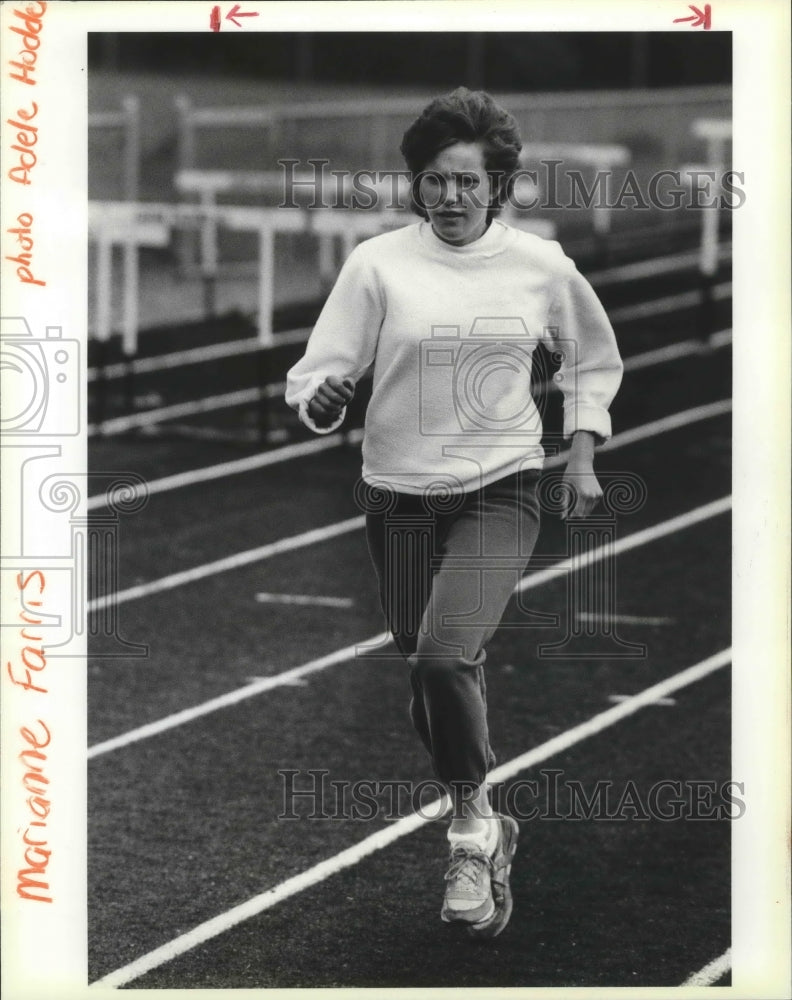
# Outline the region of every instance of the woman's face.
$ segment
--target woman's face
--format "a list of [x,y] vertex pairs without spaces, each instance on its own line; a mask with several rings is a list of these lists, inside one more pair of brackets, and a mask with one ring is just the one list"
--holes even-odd
[[458,142],[437,154],[425,167],[419,188],[419,194],[434,231],[439,238],[452,245],[462,246],[477,240],[487,229],[487,216],[490,200],[490,182],[485,168],[483,149],[479,143]]

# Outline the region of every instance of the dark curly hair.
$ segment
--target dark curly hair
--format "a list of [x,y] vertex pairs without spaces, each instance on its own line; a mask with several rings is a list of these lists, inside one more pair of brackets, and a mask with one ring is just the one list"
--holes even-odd
[[489,94],[461,87],[448,94],[434,99],[404,133],[400,150],[412,175],[411,209],[426,219],[426,210],[420,199],[421,172],[439,152],[459,142],[480,142],[483,148],[485,168],[493,182],[494,195],[487,216],[488,221],[501,210],[510,192],[518,165],[522,144],[517,123],[511,114],[496,104]]

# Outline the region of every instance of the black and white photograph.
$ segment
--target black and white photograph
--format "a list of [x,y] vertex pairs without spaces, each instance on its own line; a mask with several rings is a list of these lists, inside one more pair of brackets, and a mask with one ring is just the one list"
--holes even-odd
[[779,2],[745,3],[499,3],[44,3],[3,4],[2,629],[4,988],[9,998],[108,996],[114,990],[413,990],[483,996],[507,987],[517,996],[576,991],[782,997],[790,987],[788,814],[789,802],[789,25]]

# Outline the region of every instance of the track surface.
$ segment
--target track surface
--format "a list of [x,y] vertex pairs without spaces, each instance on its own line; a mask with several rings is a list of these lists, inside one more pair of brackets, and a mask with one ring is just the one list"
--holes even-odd
[[[281,819],[287,779],[278,771],[298,771],[294,787],[309,788],[311,770],[338,782],[429,780],[430,766],[408,722],[406,667],[393,657],[343,655],[326,668],[111,750],[103,742],[367,639],[383,629],[362,531],[353,529],[119,605],[122,636],[151,646],[148,659],[91,661],[89,694],[89,812],[90,980],[102,979],[237,906],[394,825],[383,796],[371,820],[309,818],[312,802],[295,799],[298,819]],[[474,946],[438,920],[446,852],[442,823],[430,823],[243,921],[228,921],[203,943],[120,977],[116,984],[143,987],[675,986],[724,953],[730,944],[730,826],[721,792],[730,775],[730,691],[728,663],[723,667],[509,778],[498,791],[506,800],[516,781],[533,779],[545,788],[548,768],[559,772],[558,814],[569,814],[568,782],[579,782],[589,797],[599,782],[610,781],[611,818],[523,818],[513,878],[516,912],[504,934],[488,946]],[[490,724],[499,763],[505,763],[655,684],[730,647],[730,518],[726,505],[694,524],[679,523],[615,557],[618,637],[647,646],[644,658],[620,659],[613,644],[597,637],[583,649],[601,656],[552,659],[537,655],[538,645],[563,640],[569,603],[566,576],[530,588],[511,604],[487,654]],[[360,516],[351,493],[360,466],[357,446],[350,444],[156,495],[121,527],[120,590]],[[727,410],[601,453],[596,466],[603,476],[628,473],[645,481],[646,503],[617,519],[616,542],[729,496],[731,485],[731,417]],[[731,375],[728,345],[629,372],[612,411],[616,433],[730,397]],[[151,478],[228,461],[262,449],[255,447],[174,438],[98,440],[91,445],[94,470],[127,469]],[[625,358],[697,336],[697,312],[689,308],[615,326]],[[630,786],[644,806],[652,788],[663,781],[679,782],[686,808],[693,808],[694,782],[706,782],[697,820],[642,817],[616,805]],[[530,574],[567,555],[566,528],[548,514]],[[640,303],[669,293],[668,279],[614,284],[612,304]],[[261,593],[343,599],[345,606],[263,603]],[[308,439],[284,413],[280,417],[292,442]],[[719,303],[717,330],[729,328],[728,302]],[[526,810],[531,798],[513,792],[511,804]],[[557,624],[535,627],[536,615],[556,616]],[[409,800],[401,798],[397,814],[410,814]],[[324,808],[332,814],[338,798],[330,794]],[[183,392],[178,374],[164,379]]]

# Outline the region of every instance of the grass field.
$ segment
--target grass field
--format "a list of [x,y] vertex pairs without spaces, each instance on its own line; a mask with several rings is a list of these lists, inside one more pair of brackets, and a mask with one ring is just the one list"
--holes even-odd
[[[275,393],[259,440],[260,408],[253,402],[90,440],[93,470],[134,470],[151,483],[149,503],[121,525],[118,607],[122,636],[151,646],[148,659],[91,661],[89,691],[89,827],[90,979],[134,988],[677,986],[727,952],[731,940],[730,822],[721,809],[697,821],[625,813],[618,818],[521,818],[521,840],[513,872],[515,913],[506,931],[489,946],[475,946],[439,921],[445,854],[442,823],[410,825],[408,801],[389,819],[384,799],[371,820],[308,818],[310,802],[301,799],[297,819],[283,820],[286,769],[305,790],[309,771],[326,770],[328,781],[430,780],[430,765],[407,719],[407,668],[395,658],[353,652],[384,628],[352,489],[359,472],[359,413],[352,415],[351,435],[332,435],[319,447]],[[630,473],[646,483],[646,504],[616,520],[617,634],[648,649],[643,659],[624,659],[603,639],[599,658],[543,659],[536,648],[565,637],[569,573],[535,575],[569,552],[564,524],[548,514],[521,600],[513,601],[488,651],[490,726],[507,796],[527,780],[546,782],[549,769],[560,773],[559,817],[569,814],[568,784],[578,781],[588,793],[604,780],[618,799],[631,782],[642,801],[659,781],[679,782],[689,803],[693,786],[720,790],[730,778],[730,556],[731,424],[730,302],[727,290],[708,317],[713,340],[701,339],[701,309],[678,297],[699,287],[684,233],[678,246],[630,248],[606,268],[581,260],[610,311],[628,369],[612,410],[615,437],[597,460],[603,476]],[[113,416],[217,393],[282,380],[300,345],[270,351],[260,368],[252,355],[136,376],[132,409],[120,379],[109,382],[105,402]],[[251,335],[245,317],[223,319],[141,341],[150,356],[183,347],[195,333],[202,343]],[[634,256],[653,261],[643,279],[619,269]],[[526,611],[557,617],[557,624],[526,628]],[[729,982],[728,956],[708,974],[709,983]],[[260,594],[300,596],[304,603],[271,603]],[[548,429],[557,421],[557,401],[550,397]],[[633,699],[662,681],[666,692]],[[730,280],[727,260],[717,282]],[[682,672],[704,662],[695,677]]]

